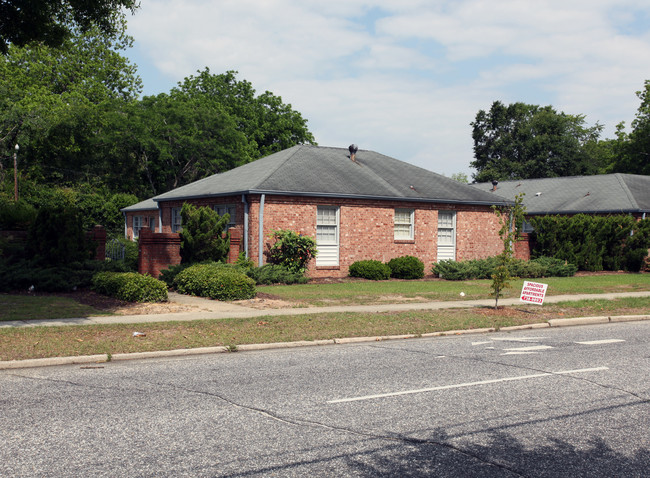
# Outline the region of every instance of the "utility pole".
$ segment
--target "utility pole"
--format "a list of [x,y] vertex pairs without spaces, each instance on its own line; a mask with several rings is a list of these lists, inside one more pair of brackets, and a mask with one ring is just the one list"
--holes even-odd
[[17,154],[19,149],[19,145],[17,144],[15,145],[14,160],[14,192],[15,200],[17,203],[18,199],[18,191],[17,170]]

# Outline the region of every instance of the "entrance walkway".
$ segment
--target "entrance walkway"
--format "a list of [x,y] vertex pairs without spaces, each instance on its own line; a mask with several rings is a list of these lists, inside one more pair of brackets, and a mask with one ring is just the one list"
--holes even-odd
[[[133,324],[172,321],[187,321],[205,319],[252,318],[268,316],[317,314],[322,313],[353,312],[367,313],[392,311],[435,310],[453,308],[464,308],[494,306],[494,299],[446,301],[419,303],[382,304],[374,305],[319,307],[286,308],[278,309],[255,309],[236,304],[174,293],[170,293],[169,298],[170,302],[195,306],[198,310],[187,312],[140,315],[105,316],[59,319],[14,321],[0,322],[0,327],[22,327],[45,326],[111,324]],[[546,296],[545,303],[554,303],[566,301],[605,299],[611,299],[627,297],[645,297],[650,298],[650,291],[635,292]],[[516,305],[521,304],[518,298],[499,299],[499,305]]]

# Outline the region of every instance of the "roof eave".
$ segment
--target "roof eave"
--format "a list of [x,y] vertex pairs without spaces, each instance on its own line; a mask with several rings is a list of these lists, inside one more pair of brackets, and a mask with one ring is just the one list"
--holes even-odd
[[182,201],[204,198],[231,196],[246,194],[259,194],[283,196],[312,197],[320,197],[346,199],[378,200],[387,201],[412,202],[434,203],[455,204],[497,206],[513,206],[515,202],[505,199],[498,201],[460,200],[441,198],[405,197],[399,197],[332,193],[320,192],[304,192],[251,189],[243,191],[236,191],[224,193],[180,196],[171,198],[153,198],[157,202]]

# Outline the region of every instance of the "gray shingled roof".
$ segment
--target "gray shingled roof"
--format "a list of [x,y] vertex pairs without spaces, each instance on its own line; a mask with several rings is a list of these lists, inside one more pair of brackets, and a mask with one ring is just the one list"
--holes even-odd
[[122,212],[136,211],[151,210],[158,210],[158,204],[151,198],[148,199],[143,201],[127,207],[121,209]]
[[226,172],[214,175],[154,197],[155,202],[241,194],[273,194],[346,198],[380,199],[472,204],[510,204],[508,200],[421,168],[372,151],[359,150],[356,155],[356,162],[351,161],[348,148],[323,147],[308,145],[298,145]]
[[[639,213],[650,212],[650,176],[617,173],[605,175],[549,178],[507,181],[498,182],[496,194],[513,200],[517,193],[525,193],[523,201],[529,215],[591,213],[599,214],[612,213]],[[491,191],[493,186],[489,183],[478,183],[471,186],[482,191]]]

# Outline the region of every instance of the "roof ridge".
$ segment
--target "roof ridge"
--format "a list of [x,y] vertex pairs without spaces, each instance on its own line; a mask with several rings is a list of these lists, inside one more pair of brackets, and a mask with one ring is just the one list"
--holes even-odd
[[[286,159],[277,165],[277,167],[273,169],[260,180],[257,183],[256,187],[259,188],[261,184],[262,184],[273,174],[282,166],[288,162],[305,144],[299,144],[292,146],[296,149],[292,153],[288,155]],[[271,155],[265,157],[267,158],[273,155]],[[263,157],[259,159],[264,159]],[[282,151],[278,152],[279,153]],[[278,153],[273,153],[276,154]]]
[[627,185],[622,174],[620,173],[615,173],[614,175],[618,181],[626,195],[627,195],[628,199],[632,205],[638,209],[640,209],[640,207],[634,196]]

